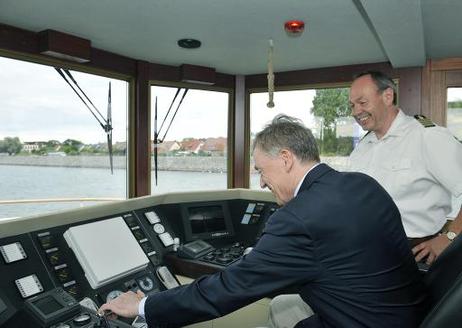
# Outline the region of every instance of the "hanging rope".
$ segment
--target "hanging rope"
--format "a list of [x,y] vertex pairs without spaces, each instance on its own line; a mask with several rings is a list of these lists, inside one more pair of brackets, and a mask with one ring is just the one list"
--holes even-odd
[[274,80],[273,59],[273,40],[271,39],[269,40],[268,61],[268,73],[267,77],[268,83],[268,92],[269,100],[267,104],[268,109],[269,108],[273,108],[275,105],[273,101],[274,91]]

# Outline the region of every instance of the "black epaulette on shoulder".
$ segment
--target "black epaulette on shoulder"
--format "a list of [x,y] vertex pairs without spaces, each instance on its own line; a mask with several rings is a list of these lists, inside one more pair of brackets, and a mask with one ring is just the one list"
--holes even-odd
[[362,140],[372,132],[373,131],[368,131],[363,137],[362,136],[360,140]]
[[430,127],[434,127],[435,125],[432,121],[425,116],[423,115],[414,115],[414,118],[421,124],[426,128]]

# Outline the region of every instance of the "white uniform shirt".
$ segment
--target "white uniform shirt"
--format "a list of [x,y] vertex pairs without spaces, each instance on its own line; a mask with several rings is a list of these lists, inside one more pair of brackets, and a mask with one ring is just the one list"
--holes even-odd
[[462,194],[462,144],[454,138],[447,129],[439,126],[425,127],[414,118],[406,115],[400,110],[387,133],[379,141],[373,131],[366,135],[350,155],[350,169],[368,174],[377,180],[391,196],[400,210],[405,231],[408,237],[414,238],[432,235],[439,231],[445,223],[447,214],[451,211],[451,194],[457,197]]

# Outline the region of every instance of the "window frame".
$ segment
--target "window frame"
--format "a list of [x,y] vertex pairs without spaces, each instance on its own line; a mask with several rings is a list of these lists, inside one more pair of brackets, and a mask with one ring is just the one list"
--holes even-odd
[[93,66],[65,61],[45,56],[14,52],[0,49],[0,57],[21,61],[27,63],[42,65],[52,67],[58,67],[74,71],[123,81],[127,83],[127,105],[126,117],[127,127],[126,142],[127,146],[126,157],[125,194],[125,199],[130,199],[132,196],[133,185],[136,183],[132,177],[135,176],[133,161],[134,153],[132,145],[134,120],[133,119],[135,107],[133,99],[134,91],[134,77],[125,74],[107,70]]
[[[155,80],[149,80],[148,114],[148,132],[149,143],[152,135],[151,126],[151,122],[153,113],[153,109],[151,107],[151,87],[156,87],[187,88],[192,90],[213,91],[227,93],[228,95],[228,109],[227,118],[228,122],[227,127],[227,158],[226,162],[227,172],[227,181],[226,183],[227,189],[234,188],[234,177],[235,173],[233,167],[235,149],[234,151],[235,138],[234,129],[235,124],[234,111],[234,97],[235,93],[233,89],[224,87],[204,85],[182,82],[174,82]],[[151,157],[152,159],[151,148],[149,146],[148,163],[148,167],[152,168]],[[149,170],[147,179],[151,182],[151,170]],[[151,183],[149,183],[149,193],[151,193]]]

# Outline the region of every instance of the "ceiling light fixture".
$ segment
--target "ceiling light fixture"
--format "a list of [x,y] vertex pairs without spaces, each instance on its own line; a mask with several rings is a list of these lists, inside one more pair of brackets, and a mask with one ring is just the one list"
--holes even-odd
[[305,23],[303,21],[299,20],[290,20],[285,22],[284,27],[285,30],[289,36],[300,36],[303,32],[305,27]]
[[195,49],[200,47],[201,46],[201,42],[198,40],[197,39],[185,38],[186,39],[181,39],[177,41],[178,46],[182,48],[189,49]]

